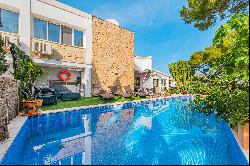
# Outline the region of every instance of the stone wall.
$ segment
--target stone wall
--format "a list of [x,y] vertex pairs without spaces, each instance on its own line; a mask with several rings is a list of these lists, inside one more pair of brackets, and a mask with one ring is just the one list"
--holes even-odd
[[[39,39],[33,38],[32,41],[32,43],[36,42],[40,42],[52,45],[52,55],[48,55],[34,52],[31,52],[31,53],[33,57],[42,58],[53,59],[63,61],[81,63],[79,64],[84,64],[85,62],[86,53],[86,49],[63,44],[59,43],[52,42]],[[32,44],[31,47],[32,49]]]
[[18,115],[18,105],[19,101],[18,96],[18,90],[17,81],[11,78],[5,77],[1,77],[0,75],[0,142],[4,140],[6,138],[8,138],[8,130],[7,126],[8,122],[14,118]]
[[129,84],[132,89],[134,88],[134,33],[130,31],[120,27],[114,24],[103,20],[93,16],[93,21],[92,25],[93,29],[92,54],[92,62],[93,66],[92,77],[92,84],[100,86],[106,91],[110,85],[117,85],[119,89]]

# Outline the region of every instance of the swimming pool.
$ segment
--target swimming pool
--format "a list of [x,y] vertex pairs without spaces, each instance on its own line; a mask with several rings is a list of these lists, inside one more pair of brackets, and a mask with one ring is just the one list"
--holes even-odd
[[188,105],[191,98],[187,97],[174,97],[166,99],[156,99],[148,101],[134,102],[110,106],[95,107],[44,115],[35,117],[29,117],[25,122],[11,146],[2,160],[1,164],[127,164],[227,164],[248,164],[233,135],[228,125],[222,122],[216,122],[214,115],[208,117],[190,109]]

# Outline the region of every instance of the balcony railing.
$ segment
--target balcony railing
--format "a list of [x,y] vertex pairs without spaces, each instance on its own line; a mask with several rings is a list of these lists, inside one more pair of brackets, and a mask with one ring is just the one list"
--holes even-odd
[[67,62],[73,62],[81,64],[84,64],[85,62],[86,53],[86,49],[63,44],[59,43],[51,42],[50,41],[33,38],[32,41],[31,47],[32,49],[31,53],[33,57],[40,58],[54,59]]

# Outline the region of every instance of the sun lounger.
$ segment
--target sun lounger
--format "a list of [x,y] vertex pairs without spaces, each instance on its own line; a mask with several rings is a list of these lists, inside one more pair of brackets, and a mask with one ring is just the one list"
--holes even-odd
[[[123,91],[121,94],[122,97],[127,98],[131,98],[134,94],[126,91],[126,88],[124,93]],[[124,88],[125,88],[125,87],[124,86]]]
[[55,86],[55,90],[57,97],[58,98],[64,100],[69,100],[80,99],[81,97],[80,93],[78,92],[73,92],[66,87],[66,86],[61,85],[57,85]]
[[129,87],[131,86],[126,86],[124,87],[126,92],[128,93],[142,97],[146,97],[146,93],[142,92],[135,92]]
[[141,97],[145,97],[148,96],[146,92],[142,89],[138,89],[138,92],[135,92],[136,95]]
[[101,88],[98,86],[96,86],[93,91],[92,96],[98,96],[106,100],[110,99],[114,99],[116,96],[105,91]]
[[111,86],[109,88],[112,94],[115,95],[121,96],[122,94],[122,92],[118,90],[117,86],[115,85]]

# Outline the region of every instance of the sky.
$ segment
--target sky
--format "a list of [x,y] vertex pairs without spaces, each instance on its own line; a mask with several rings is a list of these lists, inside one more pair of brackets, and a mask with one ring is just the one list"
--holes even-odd
[[187,6],[187,0],[58,0],[58,1],[103,19],[115,19],[119,22],[120,26],[135,32],[135,56],[153,56],[153,68],[166,73],[169,74],[168,64],[182,60],[188,60],[191,55],[196,51],[199,51],[204,49],[212,44],[212,40],[216,31],[222,23],[222,21],[213,27],[205,31],[200,31],[190,24],[186,24],[181,18],[179,12],[184,5]]

